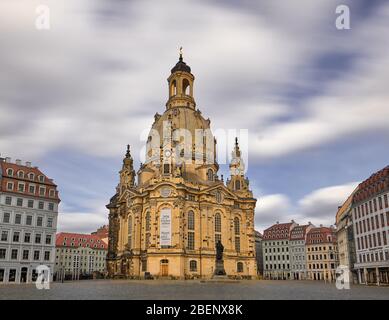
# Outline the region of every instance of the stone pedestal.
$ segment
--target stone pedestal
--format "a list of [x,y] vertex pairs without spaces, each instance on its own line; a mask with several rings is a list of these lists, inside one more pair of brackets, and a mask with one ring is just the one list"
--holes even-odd
[[220,260],[216,260],[215,267],[214,277],[215,276],[225,276],[226,274],[224,267],[224,260],[222,259]]

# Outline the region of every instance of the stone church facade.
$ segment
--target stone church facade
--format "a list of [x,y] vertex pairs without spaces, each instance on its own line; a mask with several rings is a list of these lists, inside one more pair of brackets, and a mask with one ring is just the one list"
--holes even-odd
[[135,173],[129,145],[125,156],[116,192],[107,206],[109,210],[109,239],[107,261],[108,275],[112,277],[142,278],[149,275],[155,278],[165,277],[182,279],[199,278],[211,278],[215,272],[216,244],[220,241],[224,247],[223,258],[224,266],[227,276],[237,278],[252,278],[256,276],[254,220],[256,200],[249,188],[249,181],[244,174],[244,166],[237,138],[236,140],[230,165],[230,178],[225,182],[218,175],[219,166],[216,160],[216,141],[210,129],[210,120],[204,118],[196,106],[193,94],[194,77],[189,66],[184,62],[180,53],[180,59],[171,71],[168,81],[169,87],[169,96],[164,113],[155,115],[146,147],[146,160]]

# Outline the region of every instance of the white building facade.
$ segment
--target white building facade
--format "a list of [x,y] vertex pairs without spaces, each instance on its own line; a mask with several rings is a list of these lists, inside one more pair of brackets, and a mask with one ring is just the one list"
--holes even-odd
[[95,234],[60,233],[56,237],[56,254],[55,267],[54,271],[56,275],[56,280],[69,279],[78,279],[98,273],[102,276],[106,274],[106,258],[108,250],[108,246],[104,239]]
[[55,238],[57,222],[59,199],[56,185],[36,167],[32,167],[30,162],[23,165],[19,159],[13,164],[10,158],[0,158],[0,285],[4,283],[22,283],[35,281],[37,274],[37,266],[44,265],[50,268],[51,280],[54,271],[55,249]]
[[264,279],[284,280],[291,279],[291,266],[289,244],[290,231],[297,225],[294,221],[287,223],[277,223],[264,231],[262,244],[263,256],[263,265],[264,269],[263,274]]
[[314,227],[311,223],[307,225],[298,225],[293,228],[290,233],[289,243],[290,261],[290,265],[291,279],[298,280],[307,280],[306,255],[306,237],[307,233]]
[[389,284],[389,165],[370,177],[359,185],[358,190],[355,194],[353,200],[352,209],[353,227],[355,239],[356,254],[357,262],[354,266],[358,276],[359,283],[370,284]]

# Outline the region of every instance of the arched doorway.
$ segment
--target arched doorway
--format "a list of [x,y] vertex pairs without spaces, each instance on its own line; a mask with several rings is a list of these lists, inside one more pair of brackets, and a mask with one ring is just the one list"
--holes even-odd
[[27,275],[28,269],[27,267],[23,267],[22,269],[21,267],[20,282],[23,283],[27,282]]
[[160,262],[160,273],[162,277],[167,277],[169,273],[169,263],[168,259],[162,259]]

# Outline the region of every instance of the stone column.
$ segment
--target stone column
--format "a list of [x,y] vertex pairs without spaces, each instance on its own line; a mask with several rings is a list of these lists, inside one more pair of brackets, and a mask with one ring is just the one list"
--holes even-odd
[[368,284],[368,280],[367,269],[365,268],[363,269],[364,273],[364,278],[366,286]]

